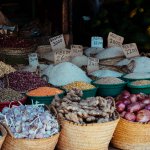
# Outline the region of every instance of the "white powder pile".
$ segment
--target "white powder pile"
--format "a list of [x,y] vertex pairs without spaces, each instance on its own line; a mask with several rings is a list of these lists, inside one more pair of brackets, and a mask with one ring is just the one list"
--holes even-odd
[[105,49],[103,48],[95,48],[89,47],[91,48],[88,48],[84,51],[85,55],[89,57],[93,54],[97,54],[103,50]]
[[53,67],[50,72],[49,77],[49,83],[51,83],[53,85],[58,86],[62,86],[66,85],[75,81],[83,81],[89,83],[91,82],[91,79],[86,76],[85,72],[75,65],[71,63],[67,62],[62,62],[64,63],[61,63]]
[[125,55],[124,54],[122,48],[118,47],[113,47],[105,49],[103,51],[99,52],[96,56],[97,59],[98,57],[101,61],[101,59],[105,59],[117,57],[121,57]]
[[84,56],[77,56],[72,59],[71,62],[79,67],[86,66],[88,65],[88,57],[83,55]]
[[92,76],[93,74],[93,76],[101,78],[102,77],[121,77],[123,74],[116,71],[108,70],[98,70],[96,71],[91,73]]
[[150,73],[131,73],[126,75],[125,74],[124,78],[131,79],[146,79],[150,78]]

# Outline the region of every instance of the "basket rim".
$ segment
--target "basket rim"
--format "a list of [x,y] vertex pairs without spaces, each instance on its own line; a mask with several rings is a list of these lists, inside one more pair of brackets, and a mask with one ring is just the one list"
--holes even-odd
[[[150,88],[150,84],[144,85],[133,85],[132,83],[136,81],[133,81],[127,84],[127,86],[131,88],[138,88],[136,89],[145,88]],[[146,80],[149,81],[150,81],[150,80]],[[139,81],[140,81],[140,80],[139,79]]]

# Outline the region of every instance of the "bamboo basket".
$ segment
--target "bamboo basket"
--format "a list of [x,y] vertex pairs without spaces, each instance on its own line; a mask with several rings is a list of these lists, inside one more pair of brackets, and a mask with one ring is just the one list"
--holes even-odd
[[6,129],[0,124],[0,132],[2,133],[2,137],[0,139],[0,150],[1,148],[3,143],[6,137],[7,133]]
[[114,133],[111,143],[112,143],[114,147],[121,149],[128,150],[150,150],[150,124],[144,124],[140,123],[130,122],[126,120],[121,118]]
[[97,124],[97,123],[85,125],[76,124],[65,120],[61,120],[60,123],[61,121],[62,128],[60,136],[57,147],[58,150],[108,150],[108,146],[109,144],[115,129],[119,120],[118,118],[117,120],[105,123],[101,123]]

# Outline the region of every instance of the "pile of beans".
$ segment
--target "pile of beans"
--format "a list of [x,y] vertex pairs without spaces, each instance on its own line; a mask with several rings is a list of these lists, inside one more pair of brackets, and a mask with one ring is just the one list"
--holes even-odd
[[8,102],[15,101],[22,99],[24,96],[18,92],[9,88],[5,88],[1,90],[0,91],[0,102],[7,102],[10,101]]
[[105,77],[103,78],[102,78],[96,81],[95,83],[98,84],[118,84],[123,83],[125,82],[120,79],[113,77]]
[[139,86],[146,85],[150,85],[150,80],[138,80],[140,81],[136,81],[132,82],[132,85]]
[[75,81],[75,82],[68,84],[62,87],[67,90],[71,90],[75,88],[81,90],[86,90],[95,88],[96,87],[88,83],[80,81]]
[[24,92],[40,87],[48,85],[47,84],[47,82],[39,77],[38,75],[30,72],[24,71],[20,72],[22,71],[18,71],[8,74],[9,87],[17,91]]

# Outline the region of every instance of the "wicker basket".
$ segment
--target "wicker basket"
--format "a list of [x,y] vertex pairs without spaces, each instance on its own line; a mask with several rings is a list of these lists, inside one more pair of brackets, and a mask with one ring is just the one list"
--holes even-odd
[[8,134],[6,137],[2,147],[2,150],[54,150],[56,145],[58,141],[59,135],[59,133],[53,136],[48,138],[38,139],[16,139],[11,136]]
[[0,127],[0,132],[2,133],[2,137],[0,139],[0,150],[1,148],[3,143],[6,137],[7,133],[7,132],[3,126],[1,124]]
[[65,120],[61,120],[62,129],[61,132],[57,147],[58,149],[59,150],[108,150],[108,146],[109,144],[115,129],[119,120],[118,118],[117,120],[105,123],[82,125],[73,123]]
[[150,124],[146,124],[130,122],[126,120],[121,118],[114,133],[113,137],[111,143],[112,141],[113,146],[120,149],[129,150],[150,150]]

